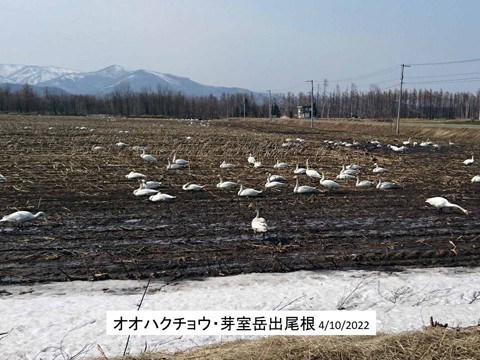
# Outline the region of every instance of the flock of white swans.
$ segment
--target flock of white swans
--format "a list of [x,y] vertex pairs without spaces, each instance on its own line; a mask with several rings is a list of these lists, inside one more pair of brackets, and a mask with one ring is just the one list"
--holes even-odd
[[[295,181],[294,194],[314,194],[318,189],[313,186],[299,184],[300,175],[305,175],[309,178],[319,182],[320,186],[329,189],[337,189],[343,187],[339,182],[325,178],[324,172],[320,172],[310,167],[309,159],[305,160],[305,169],[297,164],[293,171]],[[159,191],[161,183],[156,181],[146,181],[146,175],[132,170],[125,178],[138,181],[141,186],[133,191],[134,196],[146,197],[153,202],[165,202],[174,201],[176,197]],[[360,180],[359,173],[361,168],[358,164],[343,165],[335,180],[342,180],[351,179],[356,180],[355,186],[359,188],[370,188],[375,187],[380,190],[390,190],[402,188],[396,182],[383,181],[379,176],[377,184],[369,180]],[[238,189],[237,196],[252,198],[262,195],[263,191],[245,187],[243,182],[224,181],[222,175],[218,175],[220,181],[216,184],[217,188],[229,190]],[[43,211],[33,214],[27,211],[17,211],[2,218],[0,222],[9,222],[19,224],[41,218],[47,221],[48,217]],[[456,204],[451,203],[443,197],[426,198],[426,202],[440,210],[447,208],[456,208],[468,215],[467,210]],[[258,206],[255,204],[256,217],[251,221],[251,226],[255,234],[259,233],[264,234],[268,231],[267,221],[261,216]],[[283,188],[287,186],[285,177],[277,174],[267,173],[265,189],[274,188]],[[173,171],[191,167],[189,161],[177,158],[174,150],[172,160],[168,159],[167,171]],[[145,147],[133,146],[132,150],[141,151],[140,157],[145,161],[153,163],[158,161],[153,155],[146,153]],[[185,191],[199,192],[205,190],[205,185],[196,184],[188,181],[181,187]],[[406,151],[411,145],[411,137],[400,147],[392,145],[385,145],[389,149],[398,152]],[[352,147],[359,146],[359,142],[339,142],[324,140],[327,145]],[[246,160],[249,166],[256,168],[264,167],[261,162],[256,160],[251,153]],[[375,163],[371,173],[378,176],[389,172],[386,168]],[[276,170],[288,170],[291,166],[287,163],[278,160],[272,167]],[[441,148],[428,140],[420,143],[413,142],[413,146]],[[222,170],[233,170],[237,165],[223,161],[218,168]],[[475,161],[473,156],[463,162],[467,166],[472,165]],[[480,183],[480,175],[476,175],[471,179],[471,183]],[[105,149],[101,146],[93,146],[91,150],[97,152]],[[288,139],[281,145],[285,147],[291,146],[292,140]],[[120,148],[125,148],[129,145],[119,141],[116,145]],[[375,147],[384,147],[377,141],[369,142]],[[0,174],[0,182],[8,180]],[[305,139],[297,138],[296,142],[305,142]],[[450,141],[448,145],[455,145]]]

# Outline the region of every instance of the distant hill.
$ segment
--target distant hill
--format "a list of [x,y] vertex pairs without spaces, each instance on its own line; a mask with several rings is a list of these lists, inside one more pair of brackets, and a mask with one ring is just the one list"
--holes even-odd
[[209,86],[198,83],[188,78],[146,70],[130,70],[114,64],[98,71],[86,72],[49,66],[40,66],[0,64],[0,83],[19,84],[27,83],[36,87],[45,88],[56,88],[61,89],[71,94],[81,94],[102,95],[117,91],[129,91],[134,92],[149,91],[153,92],[162,91],[180,92],[188,96],[207,96],[212,95],[218,97],[223,94],[254,93],[251,91],[243,88]]
[[[40,96],[44,96],[47,92],[52,95],[65,95],[69,94],[68,92],[62,89],[54,87],[49,87],[30,85],[34,93]],[[21,90],[24,85],[25,84],[19,84],[4,82],[2,83],[3,80],[0,76],[0,88],[6,88],[8,87],[11,91],[12,92],[17,92]]]

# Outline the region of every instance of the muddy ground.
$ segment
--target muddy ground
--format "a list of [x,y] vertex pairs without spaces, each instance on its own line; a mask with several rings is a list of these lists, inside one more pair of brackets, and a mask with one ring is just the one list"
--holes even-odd
[[[402,136],[394,136],[392,124],[371,125],[345,121],[320,123],[313,129],[301,121],[222,120],[212,121],[125,119],[104,117],[70,118],[3,115],[0,119],[0,171],[8,180],[0,184],[0,216],[17,210],[44,211],[50,216],[48,225],[41,220],[18,227],[0,223],[0,285],[52,281],[148,278],[152,273],[156,278],[176,279],[258,272],[282,272],[306,269],[345,269],[400,270],[409,267],[458,266],[480,266],[480,185],[469,182],[473,175],[480,175],[480,161],[466,167],[462,162],[473,154],[480,154],[480,130],[404,127]],[[401,189],[388,191],[355,188],[353,180],[338,180],[344,187],[335,191],[327,191],[304,175],[300,179],[301,185],[317,186],[318,193],[311,196],[293,194],[293,168],[297,162],[303,166],[308,157],[312,168],[325,171],[327,178],[334,179],[344,163],[358,163],[363,167],[361,178],[375,180],[372,170],[374,160],[391,171],[383,179],[401,184]],[[240,197],[234,191],[215,188],[220,173],[225,180],[244,181],[247,187],[263,189],[267,171],[287,177],[288,187],[282,190],[267,190],[256,200],[270,228],[266,237],[254,236],[249,224],[256,214],[249,206],[254,200]],[[133,169],[146,174],[149,180],[162,181],[161,191],[178,197],[173,203],[154,203],[132,194],[139,184],[124,177]],[[431,140],[441,145],[439,150],[417,147],[402,154],[384,148],[374,149],[367,142],[373,140],[398,145],[410,135],[413,141]],[[456,209],[440,213],[426,204],[425,199],[432,196],[443,196],[472,212],[468,217]],[[159,159],[155,164],[144,162],[139,152],[116,147],[118,141],[149,148],[148,152]],[[190,161],[192,167],[177,171],[166,171],[167,160],[175,148],[179,157]],[[206,185],[206,191],[198,193],[185,192],[180,187],[188,181]],[[358,141],[361,145],[353,147],[327,145],[324,140]],[[246,162],[250,152],[266,166],[257,170]],[[289,171],[272,169],[277,159],[291,164]],[[232,172],[218,167],[223,160],[237,164]],[[292,138],[290,147],[282,146],[286,138]],[[91,151],[94,145],[105,147],[99,151]],[[453,138],[455,146],[446,145]],[[301,137],[305,142],[293,141]]]

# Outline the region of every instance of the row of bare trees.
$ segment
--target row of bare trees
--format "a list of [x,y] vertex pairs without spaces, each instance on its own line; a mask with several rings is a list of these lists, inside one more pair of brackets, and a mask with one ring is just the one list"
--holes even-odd
[[[269,100],[253,94],[224,94],[219,98],[212,96],[189,97],[180,93],[143,91],[138,93],[127,91],[117,91],[103,96],[58,94],[45,90],[39,95],[30,85],[24,85],[18,90],[14,91],[8,86],[0,88],[0,112],[31,113],[59,115],[74,115],[107,114],[125,116],[161,116],[179,118],[198,118],[205,119],[231,117],[269,117]],[[353,117],[376,118],[396,118],[399,94],[398,90],[382,91],[378,86],[371,86],[368,91],[358,91],[353,83],[348,90],[342,90],[338,87],[333,91],[314,94],[314,106],[315,116],[325,118],[344,118]],[[401,116],[405,118],[418,118],[433,119],[437,118],[456,119],[473,119],[480,118],[480,90],[475,94],[468,92],[450,92],[412,89],[402,92]],[[298,105],[310,105],[310,93],[287,93],[274,95],[271,103],[273,116],[281,116],[296,117]]]

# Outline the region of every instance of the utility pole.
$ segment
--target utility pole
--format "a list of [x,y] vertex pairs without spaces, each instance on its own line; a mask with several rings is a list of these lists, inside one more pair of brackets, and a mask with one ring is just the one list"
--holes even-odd
[[311,125],[312,129],[314,127],[313,114],[314,109],[313,106],[313,93],[314,89],[313,84],[313,80],[309,80],[305,82],[310,82],[311,84],[311,109],[310,113]]
[[271,100],[271,90],[267,90],[268,93],[269,91],[269,121],[273,120],[272,119],[272,115]]
[[398,135],[400,131],[400,112],[401,106],[402,92],[403,86],[404,72],[404,68],[406,67],[410,67],[410,65],[401,64],[401,77],[400,90],[398,106],[397,113],[396,130],[396,134]]

